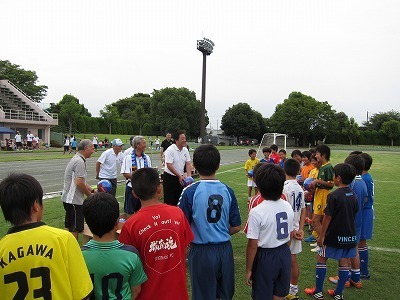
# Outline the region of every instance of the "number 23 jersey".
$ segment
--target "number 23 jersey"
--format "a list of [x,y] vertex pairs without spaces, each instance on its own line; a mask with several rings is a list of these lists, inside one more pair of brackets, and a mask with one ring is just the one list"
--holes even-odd
[[188,220],[194,234],[194,238],[193,243],[197,244],[222,243],[230,240],[229,227],[241,226],[241,219],[238,205],[236,197],[232,189],[218,180],[201,180],[184,189],[178,204],[183,211]]

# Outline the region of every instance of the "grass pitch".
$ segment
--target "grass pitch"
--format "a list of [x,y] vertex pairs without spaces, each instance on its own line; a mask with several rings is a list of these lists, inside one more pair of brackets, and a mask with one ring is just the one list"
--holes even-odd
[[[399,216],[398,204],[400,192],[400,174],[397,167],[400,159],[400,153],[396,152],[373,151],[367,151],[374,159],[371,171],[375,184],[375,215],[376,215],[373,240],[368,242],[370,249],[370,265],[371,279],[363,281],[364,287],[359,290],[350,287],[344,291],[345,298],[349,300],[364,299],[397,299],[397,285],[400,281],[399,263],[400,259],[400,237],[396,220]],[[233,188],[238,198],[243,224],[247,217],[247,192],[246,179],[243,169],[244,163],[222,166],[216,177]],[[249,287],[245,285],[244,277],[245,273],[245,252],[247,240],[244,234],[240,232],[232,237],[232,242],[234,250],[236,274],[236,284],[235,299],[251,299],[250,295],[251,291]],[[299,290],[300,288],[300,299],[313,299],[303,293],[303,288],[315,285],[315,272],[316,254],[312,253],[308,244],[303,243],[303,252],[298,255],[300,270]],[[64,211],[59,197],[44,201],[45,210],[44,220],[48,225],[63,228]],[[332,150],[331,163],[335,164],[343,161],[350,151],[346,150]],[[337,274],[337,262],[333,260],[328,260],[328,265],[327,277]],[[0,238],[5,235],[9,227],[5,222],[2,213],[0,219]],[[123,187],[121,184],[117,192],[117,198],[123,208]],[[335,287],[326,279],[324,289]]]

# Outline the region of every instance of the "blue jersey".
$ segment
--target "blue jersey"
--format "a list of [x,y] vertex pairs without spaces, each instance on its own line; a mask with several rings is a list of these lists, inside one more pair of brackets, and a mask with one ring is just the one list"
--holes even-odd
[[361,230],[362,220],[362,212],[365,202],[366,204],[368,193],[366,184],[359,174],[357,175],[349,187],[354,191],[357,197],[359,206],[358,209],[355,219],[355,222],[357,231]]
[[371,173],[366,173],[362,175],[362,178],[365,182],[367,187],[368,197],[367,201],[364,205],[364,209],[371,209],[373,208],[374,200],[374,183],[371,175],[369,174]]
[[193,244],[210,244],[222,243],[230,240],[229,227],[241,226],[241,219],[238,205],[236,197],[232,189],[218,180],[200,180],[183,190],[178,206],[182,209],[189,223],[194,234]]

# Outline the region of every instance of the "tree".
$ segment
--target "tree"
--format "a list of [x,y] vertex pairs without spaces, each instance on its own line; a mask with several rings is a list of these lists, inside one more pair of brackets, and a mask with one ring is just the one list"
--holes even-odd
[[119,118],[118,112],[116,107],[115,107],[110,104],[109,105],[105,105],[104,109],[103,109],[99,111],[100,115],[104,120],[104,121],[108,128],[109,134],[113,133],[112,132],[112,124],[114,124]]
[[359,136],[360,134],[359,126],[358,125],[353,117],[351,117],[351,118],[345,121],[344,126],[342,129],[342,133],[348,137],[350,142],[350,146],[352,146],[353,140]]
[[141,105],[146,113],[146,114],[150,114],[151,110],[151,102],[152,100],[150,95],[148,94],[141,93],[137,93],[133,95],[133,96],[121,99],[111,104],[112,106],[116,107],[119,115],[122,119],[131,119],[133,116],[133,112],[135,109],[137,105]]
[[284,102],[276,106],[274,114],[270,117],[271,129],[276,132],[286,133],[291,136],[299,139],[299,144],[304,145],[307,141],[315,143],[316,141],[320,140],[324,141],[327,135],[334,131],[337,126],[335,119],[335,112],[327,102],[320,102],[311,97],[298,92],[292,92]]
[[18,65],[14,64],[7,60],[0,60],[0,80],[5,79],[10,81],[20,89],[34,101],[40,103],[47,94],[48,87],[44,85],[37,85],[38,78],[35,72],[30,70],[25,70]]
[[133,113],[134,115],[134,119],[136,122],[139,128],[139,134],[142,135],[142,129],[144,125],[149,119],[149,115],[147,114],[146,113],[142,105],[137,105]]
[[382,112],[375,114],[373,114],[370,118],[368,122],[364,122],[363,124],[367,129],[372,130],[380,131],[383,124],[384,123],[388,121],[393,120],[400,121],[400,112],[392,110],[387,112]]
[[394,144],[394,139],[398,138],[400,135],[400,122],[396,120],[391,120],[383,123],[381,128],[381,132],[389,138],[391,139],[391,146],[395,145]]
[[[154,90],[152,94],[151,105],[151,116],[156,128],[158,128],[160,132],[165,132],[169,131],[172,132],[179,129],[185,129],[187,136],[198,137],[200,134],[200,121],[201,103],[198,99],[197,101],[195,92],[183,87],[179,88],[167,88],[169,87],[158,90]],[[208,123],[208,119],[206,116],[206,127]]]
[[78,109],[77,109],[76,113],[81,115],[82,116],[86,116],[91,117],[91,113],[88,110],[83,104],[80,104],[80,101],[75,96],[69,95],[64,95],[64,96],[57,104],[55,103],[50,103],[50,107],[48,110],[48,112],[53,113],[57,113],[59,114],[63,106],[67,104],[71,101],[73,101],[80,105]]
[[69,129],[69,134],[72,134],[72,129],[75,124],[75,127],[78,121],[78,120],[83,116],[79,113],[82,108],[77,98],[71,95],[64,95],[63,99],[61,100],[64,104],[61,106],[61,110],[59,112],[59,120],[63,122]]
[[[224,130],[224,133],[229,136],[231,135],[239,137],[240,136],[248,136],[252,138],[255,137],[259,138],[260,132],[266,128],[264,121],[260,113],[255,111],[246,103],[241,102],[227,109],[221,120],[221,129]],[[264,132],[260,133],[263,134]]]

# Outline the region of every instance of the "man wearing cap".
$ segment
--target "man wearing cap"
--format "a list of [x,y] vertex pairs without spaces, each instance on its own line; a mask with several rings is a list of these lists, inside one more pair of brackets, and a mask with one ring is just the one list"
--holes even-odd
[[103,180],[101,179],[106,179],[110,181],[112,185],[112,189],[109,193],[115,196],[117,187],[117,164],[122,165],[123,159],[122,146],[124,145],[120,139],[114,139],[112,142],[112,148],[109,149],[103,152],[99,158],[96,163],[96,179]]
[[137,212],[141,208],[141,204],[139,199],[135,198],[132,193],[132,185],[131,181],[132,175],[136,170],[147,167],[151,167],[151,161],[149,156],[144,153],[146,149],[146,139],[142,136],[135,136],[131,142],[133,150],[130,154],[125,156],[121,169],[121,172],[126,179],[127,180],[126,185],[124,211],[127,217]]

